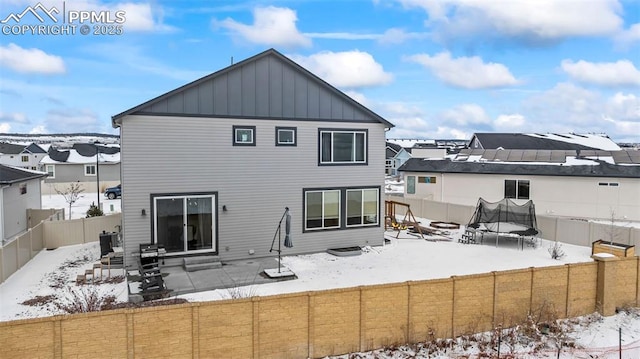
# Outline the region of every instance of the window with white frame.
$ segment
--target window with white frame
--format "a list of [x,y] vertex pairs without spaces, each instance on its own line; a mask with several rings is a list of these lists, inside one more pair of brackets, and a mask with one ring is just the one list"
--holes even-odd
[[504,198],[521,199],[530,199],[530,180],[505,180],[504,189]]
[[46,165],[45,169],[48,174],[49,178],[55,178],[55,165]]
[[94,164],[86,164],[84,165],[85,171],[85,176],[96,176],[96,165]]
[[319,162],[321,165],[342,164],[367,164],[367,130],[322,129],[319,129]]
[[297,127],[276,127],[276,146],[297,146]]
[[346,221],[346,226],[349,227],[375,225],[379,223],[378,219],[379,213],[379,192],[377,188],[372,189],[346,189],[346,195],[347,199],[346,204],[346,210],[347,214]]
[[233,146],[256,146],[255,138],[256,126],[233,126]]

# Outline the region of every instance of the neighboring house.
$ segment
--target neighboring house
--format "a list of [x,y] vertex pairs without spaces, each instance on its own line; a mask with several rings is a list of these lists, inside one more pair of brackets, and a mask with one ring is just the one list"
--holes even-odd
[[636,221],[640,221],[640,151],[612,151],[590,150],[575,151],[569,150],[470,150],[462,150],[454,159],[438,160],[410,159],[401,168],[405,183],[405,197],[410,198],[420,198],[462,205],[475,205],[480,197],[494,202],[506,197],[524,201],[532,199],[539,214],[604,219],[611,218],[612,210],[617,218]]
[[[122,152],[122,183],[123,229],[125,258],[132,258],[142,244],[154,243],[165,246],[168,258],[194,254],[217,255],[223,260],[277,255],[270,249],[286,207],[290,208],[293,248],[283,248],[286,254],[312,253],[332,248],[383,244],[383,198],[385,155],[385,132],[393,125],[275,50],[271,49],[162,95],[112,117],[113,126],[120,129]],[[286,229],[282,221],[282,241]]]
[[540,149],[549,150],[603,150],[616,151],[622,149],[607,136],[603,134],[540,134],[536,133],[532,134],[514,133],[476,133],[472,137],[469,143],[469,148],[474,149],[504,149],[527,150],[536,150]]
[[391,142],[386,142],[385,161],[385,172],[387,175],[394,176],[398,174],[396,170],[410,158],[411,158],[411,154],[399,145]]
[[46,156],[46,151],[35,143],[32,143],[28,145],[2,142],[0,145],[0,164],[32,170],[38,170],[40,161]]
[[[120,182],[120,147],[113,145],[75,144],[69,150],[59,150],[53,147],[49,148],[48,155],[43,158],[40,165],[41,171],[48,173],[48,177],[44,181],[45,185],[44,190],[55,193],[54,187],[61,189],[71,183],[80,183],[85,191],[96,193],[96,189],[99,181],[101,193],[105,188],[116,185]],[[96,147],[99,151],[99,156],[96,158]]]
[[37,172],[4,165],[0,165],[0,233],[2,242],[9,240],[15,236],[27,230],[28,226],[27,209],[41,209],[41,179],[48,175],[45,173]]

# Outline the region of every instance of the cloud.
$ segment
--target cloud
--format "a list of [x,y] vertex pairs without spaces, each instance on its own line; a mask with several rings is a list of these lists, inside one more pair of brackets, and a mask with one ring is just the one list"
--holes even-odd
[[494,130],[500,131],[500,130],[504,129],[509,131],[513,131],[521,128],[525,126],[526,121],[524,116],[520,114],[511,114],[507,115],[499,115],[494,122]]
[[343,88],[349,88],[370,87],[388,84],[393,80],[393,76],[389,73],[385,72],[382,66],[369,53],[353,50],[354,51],[336,52],[325,51],[308,56],[293,55],[288,56],[294,61],[318,76],[332,85]]
[[213,19],[212,24],[216,27],[221,27],[229,30],[238,36],[252,43],[272,46],[295,47],[306,47],[311,46],[311,40],[300,32],[296,27],[297,15],[295,11],[288,8],[270,7],[258,7],[253,10],[254,24],[248,25],[238,22],[230,18],[220,21]]
[[443,111],[438,117],[443,119],[447,123],[452,123],[460,127],[466,127],[472,125],[490,125],[491,120],[482,107],[476,104],[462,104],[450,109]]
[[450,52],[442,52],[433,56],[426,54],[419,54],[407,57],[408,61],[418,63],[430,70],[439,79],[449,85],[469,89],[476,89],[493,88],[516,85],[518,82],[506,66],[498,63],[484,63],[480,56],[452,58]]
[[609,97],[604,96],[599,92],[588,90],[570,83],[560,83],[539,95],[527,99],[523,104],[523,109],[527,114],[527,118],[535,120],[536,129],[543,129],[547,132],[607,133],[610,137],[618,141],[639,141],[640,107],[640,99],[634,94],[617,93]]
[[44,125],[38,125],[30,130],[29,133],[30,134],[44,134],[49,133]]
[[626,48],[633,45],[635,43],[640,42],[640,23],[636,23],[631,26],[627,30],[623,30],[615,36],[615,40],[618,47]]
[[0,111],[0,121],[7,122],[23,123],[27,123],[29,122],[26,115],[23,113],[15,112],[11,113],[7,113],[3,112]]
[[11,125],[8,123],[0,123],[0,133],[6,133],[10,132],[11,128]]
[[0,66],[6,67],[14,71],[21,73],[52,74],[61,74],[66,72],[64,63],[61,57],[48,54],[41,50],[35,48],[25,49],[13,43],[11,43],[6,46],[0,46]]
[[98,120],[98,115],[90,109],[72,108],[66,108],[62,109],[52,109],[47,112],[46,119],[43,125],[43,128],[49,128],[56,132],[61,133],[97,132],[101,132],[102,128]]
[[612,35],[619,31],[623,23],[621,6],[617,0],[591,0],[587,2],[544,0],[479,1],[471,0],[397,0],[407,8],[420,8],[427,12],[428,16],[425,24],[445,38],[453,38],[462,36],[493,37],[504,37],[531,42],[542,42],[555,41],[574,36],[595,36]]
[[562,69],[574,80],[584,83],[588,83],[605,86],[619,86],[640,85],[640,72],[631,61],[625,60],[620,60],[614,63],[593,63],[582,60],[575,62],[568,60],[563,60],[561,64]]
[[429,33],[421,32],[407,32],[403,29],[397,28],[392,28],[387,30],[378,38],[378,42],[382,44],[387,44],[391,45],[398,44],[408,41],[406,40],[423,39],[429,37]]

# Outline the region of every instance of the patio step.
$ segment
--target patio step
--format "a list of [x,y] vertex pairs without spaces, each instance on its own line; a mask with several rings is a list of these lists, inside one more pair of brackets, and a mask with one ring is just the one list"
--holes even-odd
[[183,264],[184,268],[187,272],[191,272],[200,270],[220,268],[223,266],[218,256],[201,256],[199,257],[191,257],[183,258]]

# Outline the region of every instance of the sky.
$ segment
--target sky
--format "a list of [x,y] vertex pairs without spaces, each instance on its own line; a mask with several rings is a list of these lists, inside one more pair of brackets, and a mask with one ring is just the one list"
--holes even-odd
[[604,133],[617,142],[640,142],[640,2],[633,0],[339,0],[172,1],[42,0],[39,8],[37,0],[0,0],[0,133],[66,133],[89,132],[117,134],[110,117],[169,91],[273,47],[394,124],[387,138],[469,139],[474,132],[575,133]]

